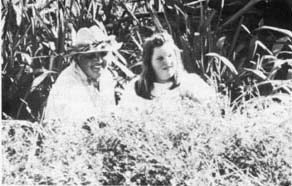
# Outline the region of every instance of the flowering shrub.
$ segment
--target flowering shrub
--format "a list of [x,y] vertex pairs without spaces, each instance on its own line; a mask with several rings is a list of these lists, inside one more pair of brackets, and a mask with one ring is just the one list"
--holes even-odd
[[235,109],[228,106],[224,100],[208,105],[201,105],[185,100],[181,101],[175,112],[161,109],[159,105],[155,104],[142,111],[124,109],[119,111],[115,115],[105,116],[101,119],[92,118],[82,125],[71,126],[57,123],[35,123],[12,121],[3,121],[2,134],[3,134],[2,147],[4,161],[2,183],[5,184],[92,185],[209,185],[277,185],[286,186],[291,185],[292,147],[292,138],[291,97],[279,96],[255,99],[247,102]]

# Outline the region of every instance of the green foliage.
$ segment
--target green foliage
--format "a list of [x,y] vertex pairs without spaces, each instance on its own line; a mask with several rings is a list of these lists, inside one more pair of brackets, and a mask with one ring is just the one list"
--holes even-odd
[[291,185],[291,151],[292,147],[291,108],[291,97],[280,95],[270,97],[250,100],[234,111],[229,106],[229,102],[223,99],[209,106],[199,105],[186,99],[182,100],[177,107],[176,112],[162,111],[160,105],[154,105],[145,110],[140,110],[140,115],[136,116],[137,111],[123,110],[114,115],[106,115],[99,119],[91,118],[82,125],[74,125],[55,123],[35,123],[12,121],[4,121],[2,130],[3,138],[2,142],[4,163],[3,172],[3,184],[93,185],[99,184],[108,185],[224,185],[281,185],[286,186]]

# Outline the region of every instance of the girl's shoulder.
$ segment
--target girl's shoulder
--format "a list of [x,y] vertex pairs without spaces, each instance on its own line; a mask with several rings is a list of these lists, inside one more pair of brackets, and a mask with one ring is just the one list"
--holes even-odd
[[139,96],[138,95],[136,91],[136,87],[139,81],[140,81],[140,77],[138,76],[136,77],[127,83],[128,84],[124,87],[124,91],[122,93],[121,99],[118,105],[118,108],[122,110],[129,110],[127,109],[134,110],[140,110],[147,107],[146,105],[150,103],[150,101]]
[[185,73],[181,78],[181,92],[183,95],[187,95],[188,97],[192,97],[196,99],[201,102],[207,99],[212,99],[216,97],[216,92],[214,87],[210,85],[205,81],[197,74],[193,73]]
[[208,83],[203,80],[198,74],[192,73],[185,73],[181,76],[181,80],[180,80],[182,84],[191,85],[189,84],[194,84],[199,85],[208,86]]

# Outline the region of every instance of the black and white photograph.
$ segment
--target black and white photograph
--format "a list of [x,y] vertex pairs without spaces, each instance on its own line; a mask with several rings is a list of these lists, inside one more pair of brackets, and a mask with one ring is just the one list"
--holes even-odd
[[58,185],[94,186],[99,185],[121,186],[292,186],[292,0],[1,0],[1,156],[1,185],[8,186]]

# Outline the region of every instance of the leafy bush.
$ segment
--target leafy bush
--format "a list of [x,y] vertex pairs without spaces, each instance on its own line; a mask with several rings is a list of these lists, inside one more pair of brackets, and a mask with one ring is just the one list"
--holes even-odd
[[2,183],[7,184],[92,185],[100,184],[107,185],[266,185],[277,185],[286,186],[291,185],[292,148],[291,107],[292,101],[291,97],[280,95],[270,97],[253,99],[234,110],[225,99],[211,105],[199,105],[186,99],[180,101],[177,106],[172,105],[176,112],[172,110],[161,110],[162,104],[155,104],[146,109],[138,110],[132,110],[122,109],[114,115],[105,115],[99,119],[91,118],[81,125],[70,125],[55,123],[35,123],[12,121],[4,121],[2,130],[3,138],[2,142],[4,163]]

